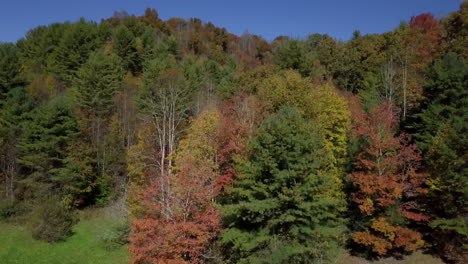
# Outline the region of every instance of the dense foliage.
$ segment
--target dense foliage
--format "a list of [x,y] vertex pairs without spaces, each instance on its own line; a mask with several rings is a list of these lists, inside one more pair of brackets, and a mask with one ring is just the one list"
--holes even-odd
[[27,224],[34,238],[51,242],[64,240],[71,235],[79,211],[85,208],[121,206],[123,213],[112,240],[119,244],[128,243],[132,263],[333,263],[343,250],[368,258],[403,256],[421,248],[436,254],[448,263],[468,263],[468,178],[467,174],[468,74],[467,48],[468,4],[466,0],[459,10],[440,20],[428,13],[415,16],[388,33],[362,35],[356,30],[349,41],[336,40],[326,34],[312,34],[302,39],[280,36],[270,42],[259,36],[247,33],[237,36],[199,19],[160,19],[156,10],[148,8],[142,16],[129,15],[124,10],[98,23],[81,19],[75,22],[57,23],[33,28],[18,43],[0,43],[0,220],[19,219]]

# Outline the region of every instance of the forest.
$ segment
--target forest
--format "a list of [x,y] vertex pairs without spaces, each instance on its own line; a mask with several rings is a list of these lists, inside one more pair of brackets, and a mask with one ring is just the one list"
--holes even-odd
[[[352,263],[338,260],[343,254],[368,261],[397,260],[421,252],[445,263],[468,263],[468,1],[463,1],[459,10],[439,19],[431,13],[416,14],[390,32],[363,35],[356,29],[348,41],[337,40],[326,34],[312,34],[302,38],[279,36],[272,41],[247,32],[240,36],[197,18],[162,20],[155,9],[148,8],[141,16],[119,11],[109,18],[96,22],[84,19],[35,27],[15,43],[0,43],[0,242],[4,249],[9,243],[24,247],[18,239],[5,240],[1,232],[20,230],[31,243],[41,242],[43,246],[62,247],[65,256],[81,249],[65,246],[81,238],[79,230],[90,228],[88,212],[105,212],[112,216],[97,229],[107,231],[102,239],[104,257],[119,255],[108,263],[228,264]],[[66,263],[62,262],[12,262],[11,253],[0,250],[0,263]],[[107,263],[103,261],[76,259],[72,263]]]

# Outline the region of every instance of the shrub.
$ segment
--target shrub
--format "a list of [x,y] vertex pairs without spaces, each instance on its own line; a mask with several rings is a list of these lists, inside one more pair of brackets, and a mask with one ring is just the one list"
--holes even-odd
[[20,213],[21,209],[16,205],[15,204],[5,203],[6,204],[1,203],[0,206],[0,220],[4,220],[12,217]]
[[116,223],[108,227],[100,227],[101,231],[100,238],[103,243],[105,249],[112,250],[119,247],[129,243],[128,238],[130,231],[130,223],[127,221],[121,221],[123,222]]
[[51,242],[55,242],[64,240],[72,234],[72,227],[78,221],[74,211],[64,206],[57,197],[47,197],[39,207],[34,211],[32,219],[32,234],[35,239]]

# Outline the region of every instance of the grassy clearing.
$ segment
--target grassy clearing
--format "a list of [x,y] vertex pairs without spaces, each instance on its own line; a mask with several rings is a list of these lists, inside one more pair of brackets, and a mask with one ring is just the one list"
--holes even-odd
[[376,261],[369,261],[362,258],[352,256],[348,254],[342,254],[336,262],[338,264],[445,264],[441,260],[432,256],[421,253],[423,252],[418,251],[400,260],[392,258],[387,258]]
[[127,248],[123,246],[108,248],[101,238],[107,231],[102,227],[112,225],[112,220],[101,215],[92,215],[86,217],[74,227],[75,234],[67,239],[66,241],[52,244],[35,240],[31,236],[29,232],[23,227],[10,223],[0,223],[0,262],[3,264],[27,264],[29,263],[40,264],[120,264],[128,263],[128,255]]
[[[109,214],[108,209],[89,210],[81,213],[81,220],[74,228],[75,234],[67,239],[66,241],[52,244],[35,240],[31,236],[30,232],[22,226],[11,223],[0,222],[0,264],[28,264],[32,263],[37,264],[128,264],[129,255],[126,246],[116,246],[109,248],[109,244],[104,243],[102,238],[107,236],[109,232],[109,226],[115,225],[117,215]],[[378,261],[368,261],[362,258],[351,256],[347,253],[341,254],[335,263],[338,264],[444,264],[441,260],[419,252],[413,254],[401,260],[397,260],[392,258],[382,259]]]

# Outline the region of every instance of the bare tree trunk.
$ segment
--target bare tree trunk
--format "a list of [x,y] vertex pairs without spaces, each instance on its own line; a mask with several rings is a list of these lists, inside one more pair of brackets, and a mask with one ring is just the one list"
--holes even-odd
[[14,160],[10,160],[9,169],[8,168],[9,178],[9,190],[8,195],[9,193],[10,202],[13,203],[15,198],[14,195],[14,184],[16,180],[16,175],[18,171],[17,165],[15,161]]
[[1,161],[0,166],[1,171],[4,176],[5,190],[5,197],[10,200],[11,203],[13,203],[15,199],[14,194],[14,190],[17,177],[19,169],[18,165],[16,162],[16,149],[14,145],[10,142],[9,142],[4,145],[5,147],[5,151]]
[[393,61],[393,58],[390,58],[390,60],[387,64],[383,65],[382,75],[384,90],[384,95],[387,100],[394,101],[394,97],[397,89],[398,89],[396,81],[395,82],[396,76],[396,72]]
[[406,54],[403,63],[402,84],[403,92],[403,120],[407,119],[406,118],[407,108],[407,80],[408,68],[408,64]]

